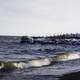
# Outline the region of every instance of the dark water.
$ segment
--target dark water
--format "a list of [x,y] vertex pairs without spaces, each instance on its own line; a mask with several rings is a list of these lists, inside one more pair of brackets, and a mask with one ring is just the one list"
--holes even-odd
[[[54,45],[44,44],[46,45],[37,44],[33,45],[35,44],[22,44],[18,43],[20,42],[20,37],[0,37],[0,58],[7,59],[5,60],[10,59],[11,59],[11,60],[15,58],[19,59],[17,60],[22,60],[20,59],[25,60],[34,59],[42,57],[47,57],[52,56],[60,52],[72,52],[76,51],[80,52],[80,45]],[[76,72],[80,71],[80,60],[75,60],[73,61],[59,62],[53,65],[49,66],[42,67],[38,68],[34,68],[26,67],[24,69],[18,70],[13,71],[8,73],[9,72],[1,72],[0,75],[0,80],[59,80],[61,76],[65,75],[63,74],[73,73],[71,72]]]

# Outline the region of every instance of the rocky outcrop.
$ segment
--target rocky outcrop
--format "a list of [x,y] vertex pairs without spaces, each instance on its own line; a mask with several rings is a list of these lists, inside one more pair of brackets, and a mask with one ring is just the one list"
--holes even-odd
[[80,39],[78,38],[73,37],[69,37],[65,36],[67,37],[63,36],[57,36],[53,37],[55,36],[51,37],[47,36],[49,37],[32,37],[26,36],[22,36],[20,42],[20,43],[24,43],[35,44],[33,43],[42,44],[59,44],[72,45],[80,45]]
[[80,80],[80,72],[76,72],[72,73],[66,74],[59,78],[61,79],[58,80]]
[[32,37],[24,36],[22,36],[20,42],[21,43],[32,43],[30,44],[34,43],[34,41]]

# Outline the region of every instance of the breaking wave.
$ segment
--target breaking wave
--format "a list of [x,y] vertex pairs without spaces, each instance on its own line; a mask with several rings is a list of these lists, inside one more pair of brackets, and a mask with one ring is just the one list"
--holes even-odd
[[[15,60],[11,60],[7,59],[9,60],[5,59],[1,59],[0,62],[0,70],[4,71],[11,70],[20,69],[32,67],[40,67],[47,66],[52,65],[50,64],[54,65],[55,62],[66,61],[78,59],[80,59],[80,52],[70,52],[66,53],[59,53],[50,57],[41,58],[39,59],[25,60],[17,60],[13,59]],[[53,63],[54,64],[52,64],[52,63]]]

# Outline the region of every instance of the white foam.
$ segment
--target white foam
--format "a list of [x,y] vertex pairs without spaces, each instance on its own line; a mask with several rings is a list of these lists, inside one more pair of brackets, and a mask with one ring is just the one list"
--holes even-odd
[[55,58],[53,55],[53,62],[54,60],[57,61],[66,61],[71,60],[80,59],[80,53],[78,52],[74,52],[72,53],[65,53],[56,55]]

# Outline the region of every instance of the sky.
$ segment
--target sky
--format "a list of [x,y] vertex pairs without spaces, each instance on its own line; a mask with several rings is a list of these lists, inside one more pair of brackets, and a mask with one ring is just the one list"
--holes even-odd
[[71,33],[80,33],[80,0],[0,0],[0,35],[23,35],[38,36],[42,36],[58,34]]

